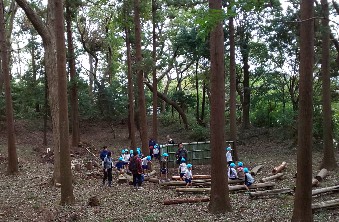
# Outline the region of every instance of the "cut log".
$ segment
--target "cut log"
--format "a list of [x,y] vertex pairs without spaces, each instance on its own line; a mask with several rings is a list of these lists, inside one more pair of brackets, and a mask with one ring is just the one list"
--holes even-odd
[[193,179],[211,179],[211,175],[193,175]]
[[258,175],[257,174],[261,169],[263,166],[264,165],[259,165],[255,167],[250,171],[251,175],[256,176],[254,175]]
[[316,178],[319,182],[323,182],[321,181],[326,177],[328,173],[327,169],[323,168],[324,169],[321,169],[319,173],[315,176],[315,180]]
[[319,186],[319,181],[317,179],[313,178],[312,181],[312,186],[314,187]]
[[272,170],[272,173],[275,174],[279,173],[286,168],[287,163],[286,162],[282,162],[282,164],[276,167]]
[[203,198],[193,198],[177,199],[172,199],[164,200],[163,204],[166,205],[178,204],[185,203],[194,203],[207,202],[211,199],[209,197],[205,197]]
[[335,200],[331,200],[317,203],[312,204],[312,210],[322,209],[335,208],[339,207],[339,199],[333,199]]
[[[211,188],[176,188],[176,192],[186,192],[199,193],[203,193],[210,192]],[[269,182],[265,183],[261,183],[253,184],[250,186],[249,185],[249,189],[266,188],[270,188],[275,186],[275,183]],[[229,191],[235,191],[242,190],[246,190],[246,186],[244,185],[236,185],[232,186],[229,186]]]
[[124,175],[120,174],[118,177],[118,183],[121,183],[119,184],[124,183],[128,182],[127,176],[126,178]]
[[335,186],[327,187],[318,189],[312,190],[312,196],[315,195],[317,195],[323,193],[332,192],[339,191],[339,185],[337,185]]
[[284,174],[285,173],[277,173],[277,174],[267,177],[260,179],[260,182],[264,182],[271,181],[272,180],[281,178]]
[[[170,181],[168,182],[164,182],[159,185],[163,186],[186,186],[186,182],[184,181]],[[210,181],[202,180],[192,180],[192,185],[207,186],[211,186],[211,182]],[[229,184],[244,183],[244,180],[230,180],[229,178],[228,182]]]
[[265,196],[271,195],[288,194],[292,194],[293,192],[293,190],[289,188],[285,188],[281,189],[277,189],[269,190],[262,191],[250,192],[250,197],[254,197]]
[[149,173],[148,173],[147,177],[145,174],[144,181],[148,181],[150,178],[156,174],[156,171],[154,170],[152,171]]
[[159,183],[159,179],[157,178],[149,178],[148,181],[154,183]]

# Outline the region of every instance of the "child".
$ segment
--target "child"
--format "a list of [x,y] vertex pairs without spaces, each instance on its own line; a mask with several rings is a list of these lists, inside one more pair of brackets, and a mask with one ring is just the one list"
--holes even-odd
[[183,178],[184,178],[186,183],[186,187],[191,186],[192,186],[192,177],[193,179],[192,170],[192,164],[187,164],[187,170],[186,170],[184,175]]
[[130,154],[128,150],[129,149],[125,149],[125,152],[123,156],[121,157],[123,157],[123,161],[124,163],[125,169],[128,169],[128,165],[130,158]]
[[238,177],[240,180],[244,180],[245,179],[245,175],[243,165],[243,163],[239,161],[238,163],[237,172]]
[[236,173],[235,166],[237,166],[233,163],[231,163],[228,169],[228,177],[229,179],[234,180],[238,178],[237,175],[237,171]]
[[230,146],[226,148],[227,152],[226,153],[226,157],[228,165],[231,165],[229,164],[233,163],[232,158],[232,153],[231,152],[232,150]]
[[254,179],[250,173],[249,172],[248,168],[244,168],[245,178],[245,185],[248,192],[249,190],[249,188],[248,187],[254,183]]
[[123,174],[123,170],[124,166],[123,157],[119,157],[118,161],[115,166],[119,172],[119,174]]
[[178,171],[180,175],[180,180],[183,180],[183,177],[187,169],[187,166],[185,162],[186,162],[185,158],[182,158],[181,161],[181,165],[180,163]]
[[142,164],[143,174],[146,174],[148,177],[148,164],[151,160],[151,157],[149,156],[145,157],[142,159]]
[[153,152],[153,156],[154,158],[159,160],[160,148],[158,144],[157,143],[154,147]]
[[163,177],[165,177],[166,181],[168,178],[168,174],[167,176],[168,170],[168,165],[167,167],[168,163],[167,161],[168,157],[168,155],[169,154],[165,153],[162,155],[163,157],[160,163],[160,180],[163,181]]
[[108,186],[111,187],[112,183],[112,170],[113,162],[111,157],[111,153],[112,152],[108,151],[107,155],[104,159],[104,170],[103,185],[105,185],[106,178],[107,180],[108,178]]

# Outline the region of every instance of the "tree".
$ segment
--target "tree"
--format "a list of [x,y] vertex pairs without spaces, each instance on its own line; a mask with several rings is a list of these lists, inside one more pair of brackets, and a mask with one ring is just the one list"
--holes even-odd
[[297,175],[296,188],[292,221],[312,221],[312,211],[311,207],[312,201],[312,129],[313,104],[312,100],[313,92],[312,81],[313,83],[314,43],[314,21],[313,17],[314,11],[314,1],[310,0],[305,0],[301,2],[300,43],[300,69],[299,98],[298,125],[298,139],[297,162]]
[[140,132],[142,144],[142,153],[146,154],[148,151],[147,131],[146,108],[145,99],[144,84],[144,77],[142,60],[143,60],[142,56],[141,43],[141,32],[140,9],[140,0],[134,0],[134,14],[135,36],[135,48],[137,81],[138,89],[138,107],[139,111],[138,111],[140,119]]
[[1,57],[0,61],[1,63],[5,87],[6,112],[7,131],[8,143],[8,173],[13,174],[18,172],[18,164],[16,148],[14,124],[13,109],[11,91],[10,75],[8,59],[9,54],[9,50],[8,45],[6,39],[5,23],[4,14],[4,5],[3,0],[0,0],[0,35]]
[[215,21],[216,23],[211,32],[210,37],[210,49],[211,71],[211,121],[211,137],[210,135],[211,143],[210,142],[211,150],[211,173],[212,181],[210,198],[209,211],[213,213],[224,213],[231,210],[226,172],[225,149],[225,131],[224,133],[225,125],[225,85],[224,62],[224,35],[221,21],[222,19],[222,6],[220,0],[209,0],[210,13],[214,13],[214,17],[217,16],[219,20]]
[[323,146],[324,150],[324,154],[322,162],[320,167],[328,169],[328,170],[332,170],[338,166],[336,162],[335,157],[333,146],[332,118],[331,108],[330,75],[330,70],[329,72],[330,65],[329,61],[330,59],[329,55],[330,49],[330,39],[329,16],[329,8],[327,0],[321,0],[322,12],[323,16],[322,23],[322,70],[321,68],[322,75],[322,87],[323,109],[323,139],[324,143]]
[[69,132],[68,111],[67,88],[66,61],[66,52],[64,30],[63,0],[54,0],[55,20],[54,28],[56,40],[56,45],[58,81],[58,88],[59,110],[59,116],[60,150],[60,162],[61,184],[61,203],[62,205],[74,203],[73,189],[72,182],[71,159],[70,161],[69,141],[68,136]]
[[152,68],[153,86],[153,95],[152,99],[153,103],[153,117],[152,126],[153,134],[153,138],[156,142],[158,139],[158,123],[157,116],[158,112],[157,91],[158,86],[157,85],[157,74],[156,76],[157,71],[156,67],[157,55],[156,51],[157,45],[156,29],[157,21],[157,9],[158,5],[156,0],[152,0],[152,41],[153,47],[152,54],[153,64]]

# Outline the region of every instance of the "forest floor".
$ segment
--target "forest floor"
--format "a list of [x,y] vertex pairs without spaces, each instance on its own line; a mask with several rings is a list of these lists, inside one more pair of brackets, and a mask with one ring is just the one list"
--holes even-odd
[[[89,221],[191,221],[290,221],[292,216],[294,196],[285,194],[273,197],[253,199],[245,191],[230,192],[230,199],[232,207],[232,212],[218,215],[213,215],[208,212],[208,202],[187,204],[169,205],[162,205],[165,199],[176,198],[205,197],[209,194],[179,194],[173,189],[161,189],[158,183],[143,182],[144,189],[137,191],[127,184],[117,184],[117,175],[114,175],[112,187],[102,186],[102,179],[88,176],[92,172],[100,172],[100,168],[96,167],[90,172],[83,166],[80,171],[73,171],[75,204],[71,206],[60,206],[60,188],[50,185],[49,181],[53,172],[53,167],[50,156],[46,155],[46,147],[42,146],[43,132],[39,131],[40,125],[27,122],[17,122],[16,127],[18,156],[20,169],[17,175],[7,175],[7,147],[5,126],[0,126],[0,221]],[[285,175],[282,180],[277,180],[275,188],[294,188],[295,184],[296,162],[296,148],[292,141],[283,138],[280,131],[276,129],[265,130],[261,129],[253,129],[240,135],[238,149],[240,159],[250,168],[262,164],[263,168],[255,177],[256,181],[271,174],[272,169],[286,160],[288,166],[284,171]],[[107,123],[93,123],[87,122],[81,124],[81,139],[83,146],[72,150],[73,155],[72,159],[86,161],[95,158],[85,150],[85,146],[98,156],[102,145],[108,145],[114,152],[113,156],[117,157],[120,149],[128,146],[127,129],[126,125],[116,125],[112,127]],[[184,130],[177,127],[175,131],[167,128],[161,128],[159,134],[160,142],[164,142],[168,131],[175,141],[192,142],[187,140]],[[339,221],[339,210],[321,210],[314,213],[314,221]],[[319,187],[338,185],[339,181],[339,173],[331,171]],[[322,155],[321,148],[315,147],[313,151],[313,173],[315,177]],[[312,197],[314,203],[326,200],[339,198],[339,192]],[[194,166],[192,174],[210,174],[209,166]],[[91,196],[99,199],[100,205],[92,207],[87,204]],[[338,152],[336,149],[336,159],[339,160]],[[173,168],[170,174],[174,174]]]

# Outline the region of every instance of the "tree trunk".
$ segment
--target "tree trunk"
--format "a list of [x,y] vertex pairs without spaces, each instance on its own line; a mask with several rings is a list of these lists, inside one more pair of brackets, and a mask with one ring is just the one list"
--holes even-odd
[[147,127],[146,112],[145,95],[143,83],[144,81],[143,67],[142,63],[143,57],[142,59],[141,38],[141,32],[140,9],[140,0],[134,0],[134,18],[135,32],[136,64],[138,88],[138,92],[139,96],[138,97],[139,101],[138,105],[139,111],[138,111],[140,119],[140,130],[142,145],[142,153],[146,154],[149,152],[147,134]]
[[93,84],[94,74],[95,70],[94,72],[93,61],[94,59],[91,53],[88,53],[89,59],[90,70],[89,73],[89,86],[88,90],[90,98],[93,99]]
[[233,153],[234,159],[235,161],[239,160],[236,143],[237,139],[237,135],[236,114],[236,76],[235,49],[235,33],[234,28],[233,17],[230,17],[229,21],[230,39],[230,93],[230,140],[234,142],[233,145]]
[[56,44],[58,83],[59,112],[60,154],[61,195],[61,205],[66,205],[74,203],[75,199],[73,193],[72,178],[71,163],[69,145],[69,132],[68,111],[67,88],[66,61],[66,52],[64,30],[64,21],[63,4],[63,0],[54,0],[55,18],[55,24],[54,28],[56,39]]
[[311,204],[312,202],[312,183],[311,185],[312,177],[312,119],[313,103],[312,99],[313,91],[312,83],[313,79],[314,49],[314,19],[312,19],[314,14],[314,1],[310,0],[301,1],[301,18],[302,22],[300,24],[300,66],[299,95],[298,126],[298,139],[297,162],[297,173],[296,189],[292,221],[313,221]]
[[322,22],[322,60],[321,58],[322,63],[321,67],[322,81],[323,115],[323,140],[324,142],[323,147],[324,149],[323,154],[324,154],[322,162],[320,168],[326,167],[328,170],[332,170],[338,167],[336,162],[334,150],[333,145],[332,117],[331,106],[331,94],[330,89],[331,91],[330,82],[330,58],[329,54],[330,50],[330,38],[329,15],[329,5],[327,0],[321,0],[322,14],[323,17]]
[[46,146],[47,146],[47,128],[48,112],[48,85],[47,76],[45,72],[44,78],[45,82],[44,91],[44,119],[43,126],[44,130],[43,139],[43,145]]
[[78,88],[75,63],[75,57],[73,41],[72,30],[71,26],[72,22],[71,5],[70,7],[69,2],[70,0],[66,0],[66,17],[67,37],[68,51],[67,56],[68,54],[68,63],[70,76],[71,86],[70,100],[72,101],[70,102],[71,108],[71,116],[72,124],[71,122],[72,132],[72,146],[74,147],[78,146],[80,141],[79,123],[79,119],[78,96]]
[[156,32],[156,24],[157,26],[156,19],[157,4],[156,0],[152,0],[152,33],[153,49],[152,53],[153,65],[152,69],[153,85],[153,92],[152,96],[153,104],[152,126],[153,134],[152,133],[154,141],[158,141],[158,121],[157,116],[158,110],[157,91],[157,82],[156,67],[157,55],[156,51],[157,45]]
[[14,123],[13,108],[11,91],[10,74],[8,59],[9,54],[9,50],[7,42],[6,43],[4,12],[4,7],[3,0],[0,0],[0,39],[1,51],[2,71],[4,80],[5,90],[6,112],[7,133],[8,149],[8,170],[7,168],[9,174],[14,174],[18,172],[18,161],[16,147],[15,136]]
[[[208,207],[210,212],[216,214],[231,211],[231,207],[228,188],[225,155],[225,114],[225,84],[224,61],[224,35],[221,21],[218,21],[216,25],[210,33],[210,49],[211,71],[211,76],[210,80],[211,84],[211,118],[210,122],[211,130],[211,136],[210,134],[211,141],[210,145],[211,149],[211,177],[212,181],[210,198],[211,200]],[[222,14],[222,2],[219,0],[209,0],[209,8]]]
[[202,123],[203,122],[205,118],[204,119],[205,115],[206,99],[206,84],[204,79],[203,82],[203,91],[202,96],[202,100],[201,104],[202,102],[201,108],[202,106],[201,111],[201,115],[200,119]]
[[199,112],[199,105],[200,107],[199,100],[200,100],[199,97],[199,85],[198,74],[198,70],[199,60],[196,61],[195,74],[195,80],[196,96],[196,119],[198,123],[200,123]]
[[128,105],[129,113],[129,119],[130,135],[129,135],[131,142],[131,149],[136,149],[136,142],[135,135],[136,129],[134,115],[134,95],[132,71],[131,51],[130,46],[130,31],[128,27],[125,27],[126,40],[127,56],[127,69],[128,89],[128,95],[129,107]]

